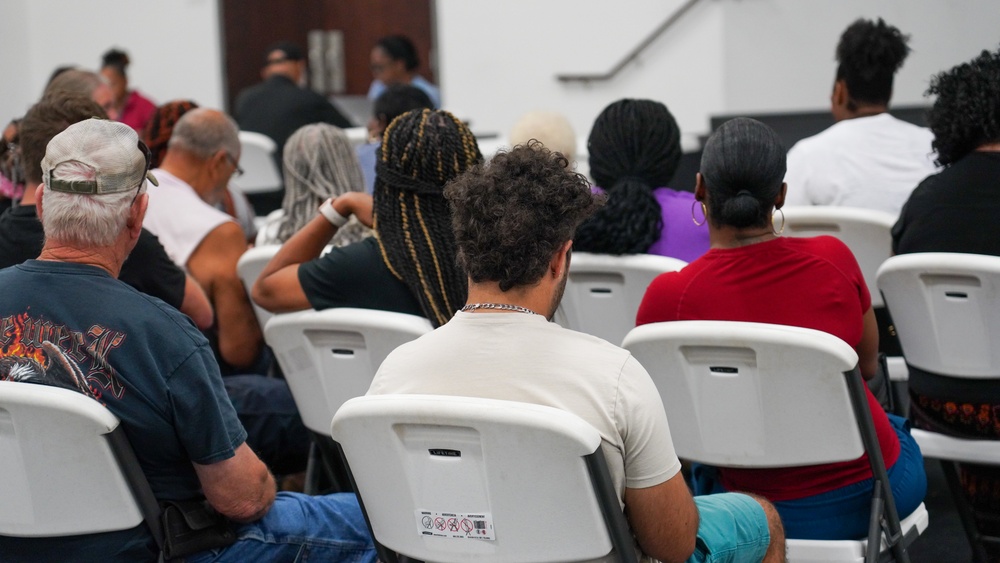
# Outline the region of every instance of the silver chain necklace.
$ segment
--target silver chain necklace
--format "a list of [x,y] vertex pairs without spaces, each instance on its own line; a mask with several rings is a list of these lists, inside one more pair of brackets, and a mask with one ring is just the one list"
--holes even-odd
[[524,307],[510,304],[488,303],[472,303],[464,306],[460,311],[465,312],[470,312],[479,309],[489,309],[509,311],[518,312],[528,314],[537,315],[538,313]]

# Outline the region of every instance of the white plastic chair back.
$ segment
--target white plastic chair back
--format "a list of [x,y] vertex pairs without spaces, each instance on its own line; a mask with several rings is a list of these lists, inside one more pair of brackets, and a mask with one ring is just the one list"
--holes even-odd
[[241,146],[240,165],[244,172],[242,176],[232,178],[231,183],[239,188],[243,193],[250,194],[278,191],[283,187],[281,177],[274,159],[277,146],[271,138],[261,133],[246,131],[242,131],[238,133]]
[[365,144],[369,138],[369,133],[367,127],[350,127],[343,130],[352,146],[355,147]]
[[884,304],[875,282],[877,270],[882,263],[892,255],[892,243],[891,230],[897,217],[887,212],[866,209],[834,206],[787,206],[782,208],[786,221],[783,236],[812,237],[823,235],[833,236],[845,243],[855,256],[868,286],[874,308]]
[[1000,293],[1000,257],[968,254],[934,253],[919,253],[891,257],[878,272],[878,284],[892,315],[907,364],[939,375],[973,378],[1000,378]]
[[551,407],[506,401],[450,396],[408,395],[377,395],[353,399],[344,404],[333,419],[331,434],[343,449],[376,542],[398,553],[424,561],[504,563],[591,560],[611,554],[614,541],[604,518],[616,515],[626,546],[619,555],[634,562],[633,544],[613,489],[596,494],[588,463],[604,461],[599,433],[576,415]]
[[113,531],[133,528],[144,520],[143,512],[135,498],[119,462],[112,437],[120,421],[96,400],[74,391],[37,384],[0,381],[0,476],[0,535],[28,537],[62,536]]
[[554,319],[565,327],[599,337],[617,345],[635,325],[636,314],[647,287],[661,273],[680,270],[687,263],[678,259],[655,255],[627,255],[619,256],[574,252],[571,258],[568,282],[559,308]]
[[[247,249],[237,262],[237,271],[249,297],[253,285],[260,275],[264,268],[280,249],[281,245],[264,245]],[[264,327],[273,314],[254,303],[251,298],[252,306],[260,327]]]
[[310,310],[276,315],[264,326],[265,341],[272,347],[306,427],[325,436],[328,432],[331,419],[339,407],[349,399],[363,395],[368,391],[374,375],[384,359],[395,348],[432,330],[432,326],[426,318],[412,315],[367,309],[337,308],[320,311]]

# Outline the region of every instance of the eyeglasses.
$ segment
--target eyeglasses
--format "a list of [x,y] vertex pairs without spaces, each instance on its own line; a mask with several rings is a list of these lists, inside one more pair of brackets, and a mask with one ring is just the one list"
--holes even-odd
[[142,140],[138,140],[137,145],[138,149],[142,152],[145,160],[144,172],[142,178],[137,186],[135,195],[130,206],[135,203],[143,185],[151,168],[152,162],[152,155],[150,150],[146,144]]
[[233,176],[240,177],[244,174],[244,170],[240,167],[236,158],[232,156],[229,152],[225,152],[226,157],[229,159],[235,170],[234,171]]

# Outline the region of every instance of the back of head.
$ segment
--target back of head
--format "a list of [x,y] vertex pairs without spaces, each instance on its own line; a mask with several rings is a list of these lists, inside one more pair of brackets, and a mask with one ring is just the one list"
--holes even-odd
[[90,71],[75,69],[70,69],[62,72],[53,78],[46,87],[43,97],[48,96],[51,92],[60,91],[74,93],[88,97],[92,97],[92,93],[100,86],[106,84],[105,80],[98,74]]
[[933,77],[926,95],[936,95],[937,99],[928,114],[928,123],[935,136],[932,146],[938,154],[937,162],[942,165],[950,165],[985,144],[1000,143],[1000,49],[993,51],[983,51],[973,60],[956,66]]
[[679,127],[667,107],[657,101],[624,99],[607,106],[596,119],[588,141],[590,172],[596,183],[608,193],[608,204],[581,225],[574,247],[587,252],[614,254],[645,253],[660,237],[662,229],[662,210],[653,193],[654,188],[667,186],[677,169],[681,156]]
[[775,198],[780,194],[786,169],[785,149],[775,131],[768,126],[754,119],[740,117],[726,122],[710,136],[704,147],[700,171],[708,193],[709,216],[713,225],[742,228],[768,225]]
[[152,167],[159,167],[167,151],[169,141],[173,133],[174,128],[181,117],[189,111],[198,107],[196,102],[189,100],[176,100],[164,104],[158,107],[144,128],[141,137],[149,148],[152,156]]
[[127,68],[130,64],[130,60],[128,54],[122,50],[113,47],[102,55],[102,69],[110,68],[114,70],[123,77],[125,77]]
[[375,100],[373,110],[374,117],[387,126],[398,116],[415,109],[434,109],[433,103],[427,94],[419,88],[408,84],[392,84],[387,86],[384,92]]
[[412,110],[396,118],[386,130],[377,156],[374,195],[374,226],[384,261],[395,276],[404,281],[420,302],[426,316],[436,326],[444,324],[465,301],[467,290],[466,278],[456,263],[454,235],[452,231],[450,210],[443,196],[443,185],[483,160],[475,138],[464,123],[447,111]]
[[[285,191],[283,204],[284,216],[276,236],[279,242],[284,242],[313,218],[319,205],[324,201],[350,191],[364,191],[363,177],[352,145],[344,132],[335,126],[323,123],[303,126],[290,136],[284,147],[283,160]],[[354,222],[338,230],[333,244],[342,244],[359,240],[363,232],[359,225]]]
[[452,206],[454,231],[458,249],[458,261],[473,282],[497,282],[502,291],[536,283],[545,273],[552,258],[564,243],[572,238],[579,224],[598,207],[600,200],[595,198],[585,177],[571,171],[565,157],[535,143],[515,146],[510,152],[499,152],[488,164],[478,165],[448,184],[444,194]]
[[295,43],[288,41],[280,41],[270,45],[265,53],[265,65],[278,59],[290,61],[300,61],[306,58],[301,48]]
[[224,150],[233,155],[239,155],[241,151],[238,135],[238,126],[229,116],[217,110],[205,108],[195,108],[183,114],[174,127],[168,146],[169,150],[177,150],[185,152],[201,160],[208,160],[220,150]]
[[902,65],[910,50],[907,44],[909,36],[903,35],[898,28],[888,25],[880,18],[876,21],[860,19],[851,24],[842,34],[836,50],[836,59],[838,63],[836,79],[845,81],[850,97],[849,103],[887,105],[891,97],[894,75]]
[[149,166],[148,155],[132,127],[105,119],[91,118],[71,125],[49,141],[41,166],[44,183],[44,192],[42,222],[47,240],[53,240],[86,248],[112,246],[125,228],[130,208],[137,196],[145,190]]
[[41,164],[48,144],[53,138],[72,124],[94,117],[107,118],[104,110],[86,95],[59,91],[53,91],[30,109],[22,120],[19,131],[22,163],[26,181],[29,186],[38,184],[42,182]]
[[408,37],[401,35],[391,35],[380,38],[376,44],[376,46],[384,50],[389,57],[394,60],[402,60],[407,71],[412,71],[419,67],[420,63],[415,46]]
[[526,144],[533,139],[539,141],[549,150],[560,153],[571,163],[575,162],[576,154],[576,135],[568,119],[562,113],[547,111],[532,111],[521,116],[510,132],[509,141],[513,146]]

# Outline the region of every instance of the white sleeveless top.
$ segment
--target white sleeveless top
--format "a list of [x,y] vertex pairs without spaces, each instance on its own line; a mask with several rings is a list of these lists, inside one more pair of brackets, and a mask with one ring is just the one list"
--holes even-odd
[[186,269],[187,261],[206,236],[218,226],[228,221],[234,221],[232,217],[203,201],[190,185],[162,169],[152,170],[160,185],[148,187],[149,203],[143,226],[156,235],[172,260],[180,267]]

